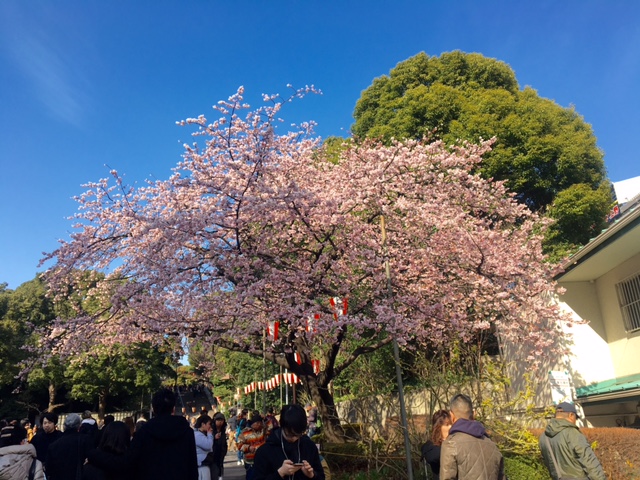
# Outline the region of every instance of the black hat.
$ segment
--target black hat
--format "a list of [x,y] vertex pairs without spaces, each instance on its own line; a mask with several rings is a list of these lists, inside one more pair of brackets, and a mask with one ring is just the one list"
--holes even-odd
[[225,421],[225,416],[221,412],[217,412],[217,414],[216,412],[213,418],[215,422],[216,419],[217,420],[221,420]]

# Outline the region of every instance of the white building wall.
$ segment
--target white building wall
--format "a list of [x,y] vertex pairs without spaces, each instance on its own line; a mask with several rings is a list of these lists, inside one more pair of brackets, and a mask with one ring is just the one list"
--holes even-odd
[[621,311],[618,301],[615,285],[633,275],[640,273],[640,253],[601,277],[597,282],[598,298],[604,313],[604,318],[612,360],[615,367],[615,378],[640,373],[640,332],[626,333]]
[[576,323],[571,326],[564,326],[563,330],[572,338],[568,359],[568,368],[572,376],[574,385],[576,388],[611,379],[615,376],[615,370],[607,340],[608,334],[597,291],[597,284],[588,282],[572,282],[561,285],[567,290],[560,299],[562,308],[571,314],[577,321],[585,320],[589,323],[583,324]]

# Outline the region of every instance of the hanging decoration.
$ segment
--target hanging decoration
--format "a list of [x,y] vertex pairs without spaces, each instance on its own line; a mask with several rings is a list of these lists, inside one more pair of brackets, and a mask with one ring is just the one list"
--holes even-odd
[[338,297],[333,297],[328,300],[333,311],[334,319],[337,321],[340,316],[346,316],[348,311],[348,298],[346,297],[342,299]]
[[[271,378],[265,381],[254,382],[244,387],[244,394],[248,395],[255,392],[256,390],[260,391],[263,390],[270,391],[279,387],[282,382],[291,385],[300,383],[300,380],[298,376],[292,373],[288,373],[284,374],[278,374]],[[317,364],[319,369],[319,359]],[[238,388],[238,393],[241,391]]]
[[316,313],[313,318],[309,317],[307,319],[306,331],[316,333],[317,331],[317,322],[320,318],[320,314]]
[[279,334],[279,321],[270,321],[272,322],[268,322],[266,334],[270,341],[274,342],[278,340]]

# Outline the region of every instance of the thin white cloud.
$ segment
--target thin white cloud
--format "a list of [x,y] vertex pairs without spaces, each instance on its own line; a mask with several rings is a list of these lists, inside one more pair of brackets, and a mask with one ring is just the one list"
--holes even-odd
[[53,30],[56,23],[50,19],[45,23],[37,20],[26,12],[21,12],[11,8],[2,9],[5,47],[18,70],[32,86],[34,95],[54,117],[79,127],[85,119],[89,97],[87,93],[88,84],[82,71],[81,63],[73,57],[75,49],[65,48]]

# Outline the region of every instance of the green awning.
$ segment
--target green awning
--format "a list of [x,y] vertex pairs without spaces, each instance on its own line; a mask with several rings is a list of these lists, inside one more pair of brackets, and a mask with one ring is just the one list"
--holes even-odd
[[621,393],[640,389],[640,374],[636,374],[612,379],[582,387],[576,389],[577,397],[590,397],[599,395]]

